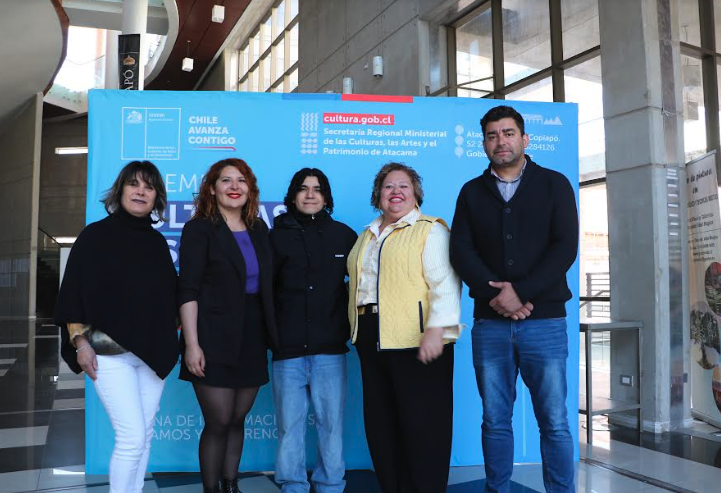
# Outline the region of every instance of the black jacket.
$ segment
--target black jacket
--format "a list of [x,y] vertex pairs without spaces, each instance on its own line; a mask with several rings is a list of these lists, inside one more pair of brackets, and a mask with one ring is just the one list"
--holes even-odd
[[[215,222],[205,219],[192,219],[184,225],[181,239],[179,261],[180,271],[178,287],[178,306],[194,300],[198,302],[198,318],[197,323],[198,341],[208,361],[230,365],[236,365],[241,352],[245,306],[246,269],[243,256],[232,233],[222,218],[217,218]],[[257,257],[259,268],[259,293],[263,311],[267,343],[272,347],[277,341],[272,291],[272,254],[268,237],[268,228],[262,220],[258,220],[248,231]],[[184,351],[184,342],[181,337],[181,351]]]
[[490,165],[482,175],[466,183],[459,194],[451,231],[450,252],[452,266],[470,289],[470,295],[475,299],[474,318],[502,318],[489,305],[490,300],[498,294],[499,290],[488,285],[489,281],[510,281],[522,303],[531,301],[534,307],[530,318],[552,318],[565,316],[565,302],[572,297],[566,281],[566,273],[577,257],[579,230],[575,194],[567,178],[561,174],[535,164],[526,156],[527,164],[518,188],[511,200],[506,203],[498,190],[495,177],[490,173]]
[[350,332],[347,314],[348,294],[345,282],[347,257],[357,238],[356,233],[345,224],[335,221],[324,210],[312,217],[298,213],[287,212],[275,218],[274,227],[270,234],[274,255],[274,278],[276,309],[279,337],[279,348],[274,353],[274,359],[285,359],[314,354],[343,354],[349,350],[346,345]]
[[150,218],[137,218],[120,209],[109,216],[89,225],[81,232],[71,251],[56,304],[55,323],[61,327],[62,343],[60,352],[70,368],[77,373],[82,371],[77,362],[75,350],[70,344],[67,329],[67,323],[85,323],[103,331],[119,344],[142,360],[162,378],[166,377],[178,361],[177,307],[175,301],[175,293],[177,276],[165,237],[153,228]]

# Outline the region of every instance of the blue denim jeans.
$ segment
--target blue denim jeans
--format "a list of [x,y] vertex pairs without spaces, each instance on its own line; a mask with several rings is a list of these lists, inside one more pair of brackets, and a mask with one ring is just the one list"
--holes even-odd
[[483,406],[482,442],[486,475],[485,493],[508,493],[513,466],[514,444],[512,424],[513,407],[516,396],[516,381],[519,372],[530,393],[539,428],[544,486],[548,493],[575,492],[573,452],[574,448],[567,418],[566,398],[567,394],[566,375],[566,362],[568,347],[565,317],[552,319],[508,320],[485,319],[476,321],[472,330],[473,359],[478,387]]
[[283,493],[307,493],[310,489],[306,469],[305,439],[309,401],[313,403],[318,439],[318,451],[316,465],[311,478],[316,493],[341,493],[344,489],[345,464],[343,458],[343,418],[346,392],[347,366],[345,354],[335,355],[325,355],[321,354],[276,361],[272,362],[273,378],[273,392],[277,414],[278,444],[275,478]]

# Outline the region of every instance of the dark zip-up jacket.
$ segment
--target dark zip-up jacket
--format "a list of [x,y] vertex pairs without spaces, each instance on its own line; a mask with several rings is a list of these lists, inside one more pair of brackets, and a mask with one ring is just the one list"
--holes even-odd
[[518,188],[512,198],[507,203],[501,195],[489,166],[482,175],[466,183],[459,194],[451,230],[450,247],[451,264],[469,288],[471,297],[475,300],[474,318],[502,318],[488,304],[501,290],[489,286],[488,281],[510,281],[522,304],[531,301],[534,306],[530,319],[566,317],[565,302],[571,298],[565,275],[577,257],[579,231],[577,207],[573,189],[566,176],[536,164],[526,155],[527,164]]
[[318,354],[342,354],[348,351],[347,342],[350,330],[347,315],[348,294],[345,282],[347,256],[356,240],[357,234],[344,223],[335,221],[324,209],[313,217],[297,212],[287,212],[275,218],[274,227],[270,233],[271,244],[274,252],[274,286],[276,314],[279,337],[279,346],[274,352],[274,359],[278,360]]

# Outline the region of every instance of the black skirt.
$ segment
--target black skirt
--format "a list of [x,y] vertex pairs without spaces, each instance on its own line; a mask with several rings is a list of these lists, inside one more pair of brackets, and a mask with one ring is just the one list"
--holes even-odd
[[182,360],[179,378],[186,381],[195,382],[214,387],[231,388],[248,388],[261,386],[269,382],[267,351],[268,349],[264,332],[265,327],[260,297],[256,294],[245,294],[245,312],[243,328],[244,332],[240,353],[236,365],[221,364],[206,360],[205,377],[200,378],[190,373]]

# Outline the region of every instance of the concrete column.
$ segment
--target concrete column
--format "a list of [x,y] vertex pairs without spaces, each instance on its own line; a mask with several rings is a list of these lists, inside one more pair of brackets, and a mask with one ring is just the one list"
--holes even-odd
[[[643,330],[641,387],[644,429],[657,433],[684,426],[690,420],[689,391],[686,377],[688,368],[688,305],[685,206],[685,175],[683,145],[683,114],[681,101],[680,50],[678,34],[678,0],[599,0],[605,127],[610,254],[612,317],[623,320],[641,320],[645,325]],[[613,336],[611,349],[611,398],[634,401],[636,389],[619,386],[620,374],[635,375],[635,343],[632,336]]]
[[105,76],[104,85],[105,89],[118,89],[119,85],[118,76],[118,38],[119,32],[114,30],[106,30],[106,45]]
[[139,70],[139,90],[144,90],[144,69],[147,62],[146,55],[146,35],[148,11],[148,0],[123,0],[123,7],[122,34],[141,34]]

